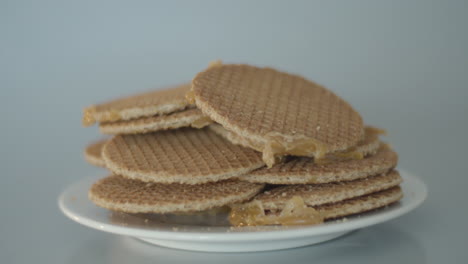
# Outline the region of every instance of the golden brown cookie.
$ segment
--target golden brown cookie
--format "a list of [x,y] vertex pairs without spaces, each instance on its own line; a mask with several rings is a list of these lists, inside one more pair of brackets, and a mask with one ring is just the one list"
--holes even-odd
[[174,129],[191,126],[197,128],[201,128],[213,122],[210,119],[204,116],[199,109],[194,108],[163,115],[159,115],[148,117],[143,117],[135,119],[101,123],[99,126],[100,132],[106,134],[128,134],[147,133],[162,130]]
[[302,198],[307,206],[315,206],[334,203],[387,189],[398,185],[403,181],[397,171],[394,170],[387,173],[356,180],[350,181],[316,184],[287,185],[274,188],[264,192],[255,197],[255,200],[262,202],[263,206],[266,210],[281,210],[289,199],[295,196],[298,196]]
[[360,159],[341,160],[329,163],[315,163],[313,159],[304,157],[298,158],[295,157],[276,165],[271,168],[263,168],[250,172],[239,179],[251,182],[277,184],[311,184],[353,180],[384,173],[395,167],[398,161],[398,155],[388,146],[384,144],[379,149],[376,154]]
[[190,84],[184,84],[176,87],[163,90],[156,90],[135,95],[121,98],[104,103],[95,105],[85,108],[83,119],[83,125],[89,126],[97,122],[113,122],[123,120],[128,120],[143,117],[148,117],[156,115],[168,114],[174,112],[183,110],[192,106],[185,100],[185,94],[190,88]]
[[209,182],[213,182],[243,175],[257,168],[264,166],[260,153],[231,143],[208,129],[182,128],[184,129],[171,130],[145,134],[127,135],[118,135],[111,139],[106,145],[103,151],[103,155],[107,168],[116,174],[129,178],[148,182],[169,183],[199,184]]
[[345,150],[357,144],[363,137],[364,132],[362,117],[348,103],[324,87],[298,76],[282,72],[269,68],[262,68],[246,65],[221,65],[212,67],[196,75],[192,82],[192,91],[186,96],[192,100],[203,113],[242,139],[246,145],[263,153],[263,160],[271,167],[277,159],[285,155],[290,155],[314,157],[322,157],[327,153]]
[[230,180],[221,181],[213,183],[209,183],[198,185],[176,184],[168,184],[148,183],[136,180],[127,179],[122,177],[113,175],[102,179],[96,182],[91,188],[89,192],[89,198],[97,205],[111,210],[130,213],[168,213],[191,212],[201,211],[247,200],[260,192],[264,185]]
[[86,161],[93,165],[100,167],[105,167],[105,163],[101,155],[103,147],[107,142],[108,141],[106,138],[105,140],[101,140],[94,142],[90,144],[85,148],[84,155]]
[[261,202],[257,200],[243,204],[239,204],[233,205],[230,214],[229,219],[232,225],[237,226],[275,225],[315,225],[323,223],[325,220],[337,218],[365,212],[386,206],[396,202],[402,198],[403,194],[399,186],[395,186],[384,190],[334,203],[310,207],[305,204],[303,199],[299,196],[294,196],[286,202],[281,210],[277,211],[266,210]]

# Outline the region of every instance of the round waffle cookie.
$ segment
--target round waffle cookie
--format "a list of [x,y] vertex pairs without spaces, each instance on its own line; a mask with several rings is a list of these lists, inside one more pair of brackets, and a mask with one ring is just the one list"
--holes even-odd
[[302,197],[297,195],[285,201],[280,199],[282,203],[280,209],[278,205],[274,210],[266,208],[262,202],[255,199],[249,203],[231,205],[231,211],[229,217],[231,224],[237,226],[276,225],[306,225],[321,224],[324,220],[347,216],[372,210],[394,203],[401,199],[403,195],[400,186],[395,186],[383,190],[360,196],[332,203],[314,206],[308,206],[304,201]]
[[271,168],[262,168],[251,172],[239,178],[242,180],[252,182],[256,182],[274,184],[311,184],[324,183],[353,180],[370,176],[384,173],[395,167],[398,161],[398,155],[387,145],[382,143],[376,154],[360,159],[339,160],[339,161],[327,163],[315,163],[313,159],[304,157],[294,158],[276,165]]
[[198,184],[217,181],[242,175],[260,167],[264,166],[260,153],[250,149],[235,145],[207,129],[181,128],[183,129],[163,131],[148,134],[126,135],[119,135],[112,138],[103,150],[103,156],[107,168],[116,174],[129,178],[148,182],[171,183]]
[[[378,150],[381,143],[379,140],[379,135],[385,133],[383,130],[374,127],[366,126],[364,138],[356,145],[347,150],[328,154],[321,159],[321,163],[336,160],[341,158],[345,159],[346,157],[362,158],[366,156],[375,154]],[[225,129],[219,124],[211,124],[207,127],[214,132],[223,137],[236,144],[248,147],[248,144],[244,140],[234,133]]]
[[358,153],[362,158],[367,156],[376,154],[381,144],[379,139],[379,135],[386,133],[382,130],[371,126],[366,126],[364,130],[364,137],[357,145],[350,148],[344,151],[335,153],[331,153],[330,156],[334,156],[342,154],[346,154],[353,153]]
[[255,199],[261,202],[265,210],[270,210],[274,211],[283,209],[288,200],[295,196],[301,197],[307,206],[315,206],[340,202],[349,199],[384,190],[397,186],[402,182],[402,179],[397,171],[394,170],[387,173],[352,181],[318,184],[287,185],[271,189],[256,196]]
[[240,137],[249,147],[262,152],[264,161],[271,167],[279,157],[289,154],[298,156],[321,157],[327,153],[345,150],[355,145],[362,139],[364,131],[362,118],[350,105],[332,92],[321,86],[296,75],[287,74],[270,68],[262,68],[246,65],[222,65],[211,67],[196,75],[192,82],[192,91],[186,96],[192,100],[203,113]]
[[396,186],[389,189],[354,198],[335,203],[318,206],[314,207],[325,219],[330,219],[352,215],[369,211],[383,207],[389,205],[398,201],[403,197],[403,193],[400,187]]
[[107,138],[106,140],[102,140],[94,142],[90,144],[85,148],[84,155],[86,161],[93,165],[101,167],[105,167],[105,163],[101,155],[103,147],[108,141]]
[[174,129],[191,126],[198,128],[203,127],[211,123],[211,120],[203,115],[199,109],[188,109],[182,111],[164,115],[159,115],[129,120],[125,120],[113,122],[104,122],[99,125],[100,132],[106,134],[130,134],[145,133],[163,130]]
[[261,191],[264,186],[263,184],[256,184],[238,181],[228,180],[198,185],[146,183],[141,181],[128,179],[116,175],[107,177],[96,182],[91,188],[89,192],[89,198],[97,205],[111,210],[132,213],[164,213],[195,212],[223,206],[248,200]]
[[111,122],[123,120],[128,120],[143,117],[165,114],[183,110],[191,106],[185,99],[185,94],[190,90],[190,84],[185,84],[173,88],[162,90],[156,90],[118,99],[109,102],[91,106],[84,110],[83,125],[89,126],[97,122]]

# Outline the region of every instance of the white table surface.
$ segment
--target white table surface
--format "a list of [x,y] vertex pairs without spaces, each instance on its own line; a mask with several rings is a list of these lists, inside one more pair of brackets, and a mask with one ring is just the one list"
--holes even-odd
[[[1,118],[0,159],[2,173],[0,187],[0,263],[188,263],[377,263],[463,263],[468,257],[468,229],[466,152],[468,148],[468,63],[467,4],[462,1],[443,1],[432,3],[425,1],[389,1],[384,3],[373,1],[329,1],[313,4],[303,1],[242,1],[233,3],[174,1],[170,3],[134,1],[130,3],[86,1],[1,1],[0,6],[0,107]],[[218,58],[231,62],[245,62],[276,67],[303,75],[327,86],[346,99],[361,113],[367,123],[386,128],[390,134],[386,138],[400,154],[400,167],[420,176],[429,187],[429,198],[419,209],[398,219],[353,233],[342,238],[314,246],[282,251],[242,254],[211,254],[160,248],[87,228],[71,221],[59,212],[56,200],[63,188],[83,177],[107,172],[85,164],[81,152],[88,142],[100,137],[96,128],[82,128],[80,123],[82,107],[112,97],[189,80],[210,61]]]

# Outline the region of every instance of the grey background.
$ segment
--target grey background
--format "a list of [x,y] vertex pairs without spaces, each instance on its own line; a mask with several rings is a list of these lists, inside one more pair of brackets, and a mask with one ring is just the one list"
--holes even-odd
[[[466,102],[468,79],[468,5],[465,1],[150,1],[0,1],[0,109],[2,126],[0,141],[1,180],[0,191],[0,263],[138,263],[243,261],[247,263],[322,262],[379,263],[460,263],[467,258],[467,179],[466,166],[468,106]],[[104,171],[92,167],[83,161],[82,150],[88,142],[100,137],[96,128],[81,128],[81,110],[85,106],[117,96],[188,81],[213,59],[270,66],[303,75],[327,86],[346,99],[361,112],[367,123],[386,128],[390,134],[387,138],[401,155],[400,167],[420,176],[429,185],[430,195],[424,205],[415,211],[396,220],[354,233],[344,238],[314,247],[266,253],[229,255],[196,253],[152,247],[83,227],[65,218],[58,210],[56,199],[63,188],[85,176],[104,175]]]

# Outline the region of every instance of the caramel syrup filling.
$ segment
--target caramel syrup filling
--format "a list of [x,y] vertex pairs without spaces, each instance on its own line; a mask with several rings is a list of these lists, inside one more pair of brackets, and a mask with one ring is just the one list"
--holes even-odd
[[121,115],[117,110],[110,110],[102,113],[97,113],[96,111],[96,106],[92,106],[85,109],[84,108],[84,113],[82,121],[83,126],[90,126],[94,124],[97,120],[96,119],[96,115],[98,114],[101,121],[102,122],[112,122],[120,120],[122,116]]
[[301,156],[305,156],[318,158],[322,158],[328,150],[327,146],[321,141],[303,136],[297,136],[291,139],[285,139],[278,133],[270,133],[266,135],[267,141],[262,152],[263,152],[263,159],[269,168],[279,161],[282,156],[286,155]]
[[210,68],[223,65],[222,60],[214,60],[209,62],[208,68]]
[[364,158],[364,157],[363,153],[354,150],[350,150],[350,151],[339,152],[328,154],[325,156],[321,158],[315,159],[315,163],[320,164],[326,164],[343,161],[350,160],[360,160]]
[[373,134],[380,135],[387,135],[387,131],[386,130],[375,127],[370,126],[366,126],[365,129],[365,135],[369,135]]
[[286,226],[299,225],[316,225],[324,222],[324,217],[312,207],[307,207],[302,198],[298,196],[295,196],[287,201],[282,211],[278,214],[266,214],[262,204],[260,201],[253,201],[245,204],[235,205],[232,206],[229,218],[230,223],[234,226],[247,226],[270,225],[282,225]]
[[193,90],[189,90],[185,95],[185,97],[186,101],[190,104],[195,104],[195,98]]
[[213,123],[213,120],[210,118],[206,116],[203,116],[196,120],[191,123],[191,126],[199,129],[204,127]]
[[85,126],[85,127],[93,125],[96,121],[95,117],[94,115],[96,111],[96,107],[95,106],[92,106],[85,108],[83,112],[84,112],[83,118],[82,121],[83,126]]

